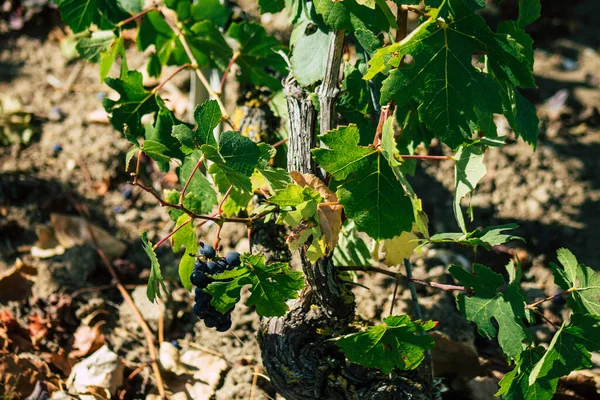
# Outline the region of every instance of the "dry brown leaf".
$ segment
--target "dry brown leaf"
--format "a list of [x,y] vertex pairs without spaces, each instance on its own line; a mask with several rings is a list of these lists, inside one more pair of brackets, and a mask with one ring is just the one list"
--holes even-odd
[[43,318],[38,315],[30,315],[29,318],[29,323],[28,327],[29,335],[31,339],[33,346],[37,346],[38,342],[42,339],[46,337],[51,326],[49,321]]
[[37,274],[37,270],[34,268],[24,263],[18,258],[14,265],[14,266],[0,274],[0,301],[23,301],[29,296],[31,289],[34,283],[34,279],[33,275]]
[[41,353],[40,356],[47,364],[52,365],[63,373],[64,376],[69,376],[72,367],[69,361],[66,353],[64,349],[60,348],[57,353]]
[[59,214],[51,214],[51,225],[54,230],[55,237],[61,246],[68,249],[77,245],[94,245],[94,240],[87,225],[89,225],[99,246],[110,260],[120,257],[126,249],[126,245],[117,240],[109,233],[103,229],[94,225],[90,224],[83,218],[76,216],[70,216]]
[[339,203],[336,195],[319,178],[312,174],[304,174],[294,171],[290,173],[293,180],[301,187],[309,186],[320,194],[325,199],[327,203],[323,203],[319,204],[318,215],[320,227],[325,237],[326,242],[329,249],[333,249],[337,244],[342,223],[342,214],[343,206]]
[[23,399],[33,392],[37,382],[42,380],[47,381],[54,386],[58,386],[59,382],[59,378],[52,374],[47,364],[41,360],[30,358],[24,359],[15,354],[0,357],[0,385],[6,392],[13,396],[8,399]]
[[73,349],[69,355],[69,358],[74,358],[83,357],[94,352],[103,346],[105,342],[104,336],[100,330],[101,323],[100,323],[92,327],[86,325],[82,325],[77,328],[74,334],[74,338]]

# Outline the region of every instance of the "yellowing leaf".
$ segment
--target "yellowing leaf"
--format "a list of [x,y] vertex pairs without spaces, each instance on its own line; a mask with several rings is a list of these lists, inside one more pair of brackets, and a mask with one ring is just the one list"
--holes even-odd
[[375,259],[380,259],[379,255],[383,252],[385,254],[384,259],[385,265],[394,266],[403,263],[404,259],[410,258],[418,244],[418,238],[413,232],[403,232],[402,234],[391,239],[385,240],[376,244],[372,254]]

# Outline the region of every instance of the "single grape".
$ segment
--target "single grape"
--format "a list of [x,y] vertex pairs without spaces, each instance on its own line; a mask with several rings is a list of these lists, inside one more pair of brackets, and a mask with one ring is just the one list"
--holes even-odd
[[218,324],[216,326],[216,330],[219,332],[224,332],[228,331],[231,327],[232,325],[232,321],[229,314],[226,316],[230,317],[225,319],[220,319]]
[[194,263],[194,270],[197,271],[203,272],[207,272],[207,263],[203,262],[205,261],[199,260],[197,259]]
[[213,261],[209,261],[207,264],[207,272],[212,275],[213,275],[222,271],[219,271],[217,263]]
[[240,255],[238,252],[233,251],[233,252],[228,253],[225,257],[226,262],[231,266],[236,267],[240,265],[241,264]]
[[209,307],[205,304],[207,303],[195,303],[193,307],[193,313],[200,318],[203,318],[207,316],[209,309]]
[[176,340],[172,340],[171,343],[173,346],[180,350],[181,350],[181,347],[178,341]]
[[211,314],[209,314],[204,317],[204,322],[207,328],[212,328],[216,327],[219,321],[219,317],[217,315]]
[[125,186],[121,191],[121,195],[122,195],[124,199],[131,199],[133,192],[132,188],[129,186]]
[[[560,307],[566,304],[566,298],[563,296],[558,296],[553,299],[552,302],[554,305]],[[557,295],[563,292],[562,290],[556,290],[553,294],[553,296]]]
[[196,286],[200,288],[204,288],[209,285],[212,281],[212,279],[204,273],[198,271],[194,271],[191,276],[190,279],[191,283]]
[[223,272],[228,269],[229,266],[228,266],[227,262],[223,259],[216,261],[217,267],[217,269],[219,273]]
[[201,302],[210,303],[211,299],[212,301],[212,296],[209,294],[205,292],[204,292],[202,288],[196,288],[196,292],[195,299],[196,302]]
[[200,252],[200,254],[205,256],[208,259],[212,259],[216,256],[216,252],[214,248],[210,245],[205,243]]

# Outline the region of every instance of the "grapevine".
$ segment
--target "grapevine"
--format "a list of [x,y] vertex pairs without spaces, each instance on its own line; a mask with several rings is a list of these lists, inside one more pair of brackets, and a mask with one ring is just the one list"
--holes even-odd
[[[551,266],[560,293],[528,304],[520,286],[522,272],[518,260],[510,262],[503,275],[476,261],[477,252],[524,239],[514,235],[515,223],[474,229],[470,211],[465,218],[464,203],[486,174],[485,155],[490,148],[505,146],[507,138],[498,133],[493,116],[503,114],[516,136],[536,149],[539,122],[534,107],[519,90],[536,87],[533,72],[533,43],[525,28],[540,17],[540,0],[520,0],[518,19],[503,21],[493,31],[479,13],[487,4],[484,0],[396,0],[389,2],[378,0],[257,0],[261,13],[287,12],[293,33],[285,45],[258,23],[242,19],[219,1],[168,0],[146,4],[142,1],[55,0],[68,27],[81,35],[77,48],[82,57],[99,64],[100,78],[120,96],[102,101],[112,124],[132,144],[125,161],[132,174],[131,184],[150,194],[160,206],[166,207],[175,226],[169,235],[152,244],[144,231],[141,238],[151,266],[147,295],[154,302],[166,290],[155,249],[168,241],[181,257],[179,267],[180,283],[196,296],[191,310],[208,327],[223,333],[232,327],[231,311],[243,300],[262,318],[259,337],[264,364],[275,388],[287,399],[333,398],[433,398],[436,390],[427,365],[434,342],[428,334],[438,322],[390,314],[375,326],[356,317],[352,273],[381,273],[403,281],[455,293],[457,308],[484,338],[496,340],[511,370],[501,380],[497,395],[505,399],[552,399],[560,377],[591,365],[590,352],[600,350],[600,277],[565,248],[558,251],[559,264]],[[458,230],[430,234],[429,220],[411,181],[417,162],[453,162],[455,174],[453,208]],[[278,94],[285,97],[287,128],[273,140],[252,139],[226,105],[227,82],[235,80],[244,88],[263,91],[273,104]],[[447,268],[456,283],[429,282],[411,277],[409,258],[424,248],[443,244],[465,247],[473,250],[473,263],[468,269],[452,264]],[[179,119],[160,95],[166,83],[184,71],[192,71],[210,98],[195,107],[192,124]],[[258,222],[285,225],[287,247],[300,255],[301,270],[253,251],[253,228]],[[539,305],[563,297],[572,312],[557,328],[549,348],[540,347],[527,328],[540,316]],[[141,72],[129,69],[123,31],[136,27],[138,49],[150,53],[146,74],[162,80],[151,89],[145,88]],[[219,241],[223,224],[244,224],[251,244],[248,252],[223,254]],[[162,172],[175,171],[180,188],[158,192],[142,173],[144,162],[153,162]],[[209,221],[218,226],[214,246],[197,236],[199,226]],[[207,67],[223,74],[216,89],[205,75]],[[376,265],[368,247],[384,250],[384,267]],[[445,145],[446,155],[427,154],[434,140]],[[409,13],[417,24],[409,30]],[[406,276],[397,269],[408,264]]]

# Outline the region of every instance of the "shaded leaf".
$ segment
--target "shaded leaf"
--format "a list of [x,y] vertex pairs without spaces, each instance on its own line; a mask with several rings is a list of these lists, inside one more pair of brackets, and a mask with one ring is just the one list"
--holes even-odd
[[153,303],[157,297],[161,299],[161,287],[166,293],[166,288],[163,279],[159,263],[151,243],[147,240],[147,232],[143,231],[141,234],[142,246],[149,258],[151,263],[150,268],[150,274],[148,279],[147,294],[148,299]]
[[472,145],[460,148],[454,157],[455,161],[455,176],[454,211],[455,217],[461,230],[465,233],[467,232],[463,215],[460,204],[462,198],[473,191],[478,183],[485,175],[487,171],[483,159],[483,151],[480,147]]
[[190,277],[193,271],[194,267],[195,258],[190,256],[189,253],[198,254],[198,249],[197,238],[193,222],[188,215],[181,215],[178,219],[174,229],[179,229],[171,238],[174,253],[175,252],[179,252],[182,246],[186,249],[180,261],[179,268],[179,275],[181,282],[185,289],[192,290],[192,284],[190,281]]

